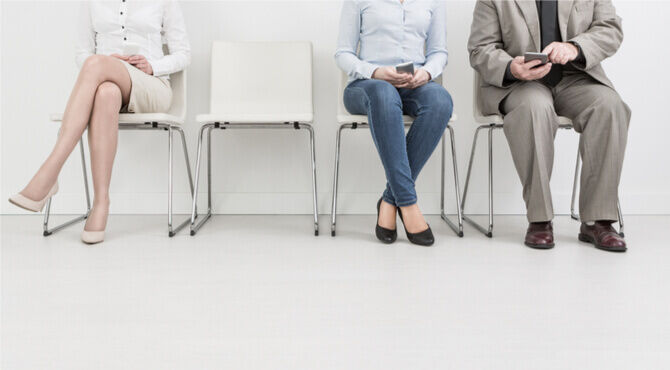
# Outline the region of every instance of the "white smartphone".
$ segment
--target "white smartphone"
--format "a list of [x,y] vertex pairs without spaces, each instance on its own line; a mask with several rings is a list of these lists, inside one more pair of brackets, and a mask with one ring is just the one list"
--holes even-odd
[[123,49],[123,55],[128,56],[136,55],[139,54],[140,48],[139,44],[128,42],[124,44]]
[[413,75],[415,71],[414,70],[414,66],[413,62],[406,62],[408,63],[403,63],[396,66],[396,72],[401,73],[405,73]]

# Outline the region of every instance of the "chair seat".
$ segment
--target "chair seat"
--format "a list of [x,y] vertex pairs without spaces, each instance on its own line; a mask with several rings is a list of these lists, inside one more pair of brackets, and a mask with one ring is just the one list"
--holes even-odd
[[[368,119],[366,115],[351,115],[341,114],[337,116],[338,124],[357,123],[366,124],[368,123]],[[407,115],[403,115],[403,124],[407,125],[411,124],[415,118]],[[449,122],[457,122],[457,115],[453,114]]]
[[201,114],[196,117],[196,121],[202,124],[219,122],[220,123],[256,124],[268,124],[292,122],[307,123],[313,123],[313,113],[299,113],[295,114],[291,113],[287,114],[252,114]]
[[[503,124],[504,120],[502,115],[490,115],[486,116],[476,116],[475,119],[477,123],[484,124]],[[559,125],[564,126],[571,126],[572,122],[568,117],[559,116]]]
[[[166,113],[143,113],[139,114],[131,113],[123,113],[119,115],[119,124],[141,124],[154,122],[177,125],[182,125],[184,121],[180,118]],[[51,114],[49,119],[54,122],[58,122],[62,121],[63,113]]]

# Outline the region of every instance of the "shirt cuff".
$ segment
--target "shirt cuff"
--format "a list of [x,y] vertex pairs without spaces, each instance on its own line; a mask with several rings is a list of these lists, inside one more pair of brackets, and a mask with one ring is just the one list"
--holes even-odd
[[503,86],[506,86],[515,82],[519,80],[512,74],[511,69],[511,65],[513,61],[510,61],[507,66],[506,69],[503,82]]
[[578,56],[571,63],[576,66],[580,68],[585,68],[586,64],[586,61],[585,56],[581,47],[577,42],[571,41],[567,41],[571,44],[572,44],[577,47],[578,51]]
[[434,66],[430,64],[425,64],[424,66],[419,69],[424,69],[425,71],[429,73],[431,80],[435,79],[442,74],[442,70],[439,69],[439,67]]
[[161,76],[168,75],[169,73],[169,66],[166,60],[162,59],[157,59],[159,60],[148,60],[148,63],[152,66],[153,76],[159,77]]
[[371,63],[365,62],[363,62],[358,73],[362,76],[367,79],[372,79],[372,77],[375,71],[375,70],[380,67],[376,65]]

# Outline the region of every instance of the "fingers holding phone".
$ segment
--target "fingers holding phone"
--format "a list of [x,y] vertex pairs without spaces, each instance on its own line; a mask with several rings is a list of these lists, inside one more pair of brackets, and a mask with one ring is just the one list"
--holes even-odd
[[380,67],[375,70],[372,76],[373,79],[376,79],[386,81],[397,87],[397,86],[405,84],[411,81],[413,77],[412,75],[404,73],[398,73],[394,67],[389,66],[385,67]]
[[549,73],[553,63],[547,63],[547,57],[545,53],[545,58],[540,57],[536,58],[529,58],[530,60],[526,62],[526,57],[521,56],[514,58],[510,66],[510,70],[513,76],[518,79],[524,81],[532,81],[541,79]]

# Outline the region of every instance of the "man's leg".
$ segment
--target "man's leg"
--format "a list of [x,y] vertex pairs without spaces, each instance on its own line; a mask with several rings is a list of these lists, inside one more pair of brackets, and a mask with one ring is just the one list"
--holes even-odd
[[554,138],[558,128],[558,118],[554,108],[554,104],[551,90],[539,82],[525,82],[511,91],[502,104],[504,119],[504,132],[508,141],[515,165],[523,186],[523,197],[526,203],[528,221],[532,223],[552,221],[554,215],[550,187],[550,180],[553,166],[554,148]]
[[623,238],[618,235],[611,224],[618,219],[617,205],[619,184],[627,139],[627,135],[631,114],[629,107],[623,102],[615,90],[599,83],[586,74],[576,74],[566,78],[555,88],[557,113],[572,119],[576,131],[581,132],[580,151],[583,161],[581,177],[580,208],[580,217],[582,221],[579,238],[583,241],[590,242],[600,249],[616,252],[626,252],[626,244]]
[[570,76],[556,88],[556,109],[559,115],[565,116],[573,120],[575,130],[581,134],[579,149],[583,160],[581,178],[580,207],[580,218],[585,222],[604,220],[616,221],[618,219],[617,204],[618,190],[627,139],[627,133],[631,115],[631,111],[621,99],[617,92],[609,87],[601,84],[584,74]]

